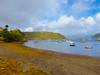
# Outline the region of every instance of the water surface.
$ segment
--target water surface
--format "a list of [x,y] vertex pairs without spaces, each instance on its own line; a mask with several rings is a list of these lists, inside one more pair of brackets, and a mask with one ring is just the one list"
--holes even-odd
[[[76,46],[70,46],[70,43],[68,42],[61,41],[47,40],[29,40],[29,41],[25,43],[25,47],[26,46],[34,48],[38,48],[41,49],[54,51],[64,53],[75,54],[82,55],[93,56],[100,57],[100,42],[99,41],[95,41],[81,42],[77,42],[76,40],[75,45]],[[87,46],[92,47],[90,49],[84,48]]]

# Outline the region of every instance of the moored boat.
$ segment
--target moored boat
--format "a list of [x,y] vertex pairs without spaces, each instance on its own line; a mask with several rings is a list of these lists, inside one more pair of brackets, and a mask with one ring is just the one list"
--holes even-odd
[[69,42],[70,44],[70,46],[75,46],[75,43],[71,41]]

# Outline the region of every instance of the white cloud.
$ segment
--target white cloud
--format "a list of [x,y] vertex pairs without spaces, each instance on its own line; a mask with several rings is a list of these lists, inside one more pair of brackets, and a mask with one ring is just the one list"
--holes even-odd
[[80,25],[78,20],[77,20],[72,16],[64,16],[66,15],[62,16],[56,21],[49,22],[48,24],[47,24],[49,28],[54,29],[65,29],[66,27],[66,30],[69,29],[67,30],[72,29],[79,28],[79,24]]
[[100,23],[100,13],[97,13],[95,17],[95,19],[98,20],[96,21]]
[[[66,35],[84,35],[85,34],[92,35],[100,31],[100,25],[97,21],[95,17],[90,16],[85,18],[86,17],[83,17],[79,19],[77,19],[73,16],[68,16],[64,15],[64,16],[59,17],[59,19],[52,21],[49,22],[49,21],[42,24],[44,25],[40,24],[39,23],[39,27],[37,24],[36,30],[39,31],[37,30],[43,31],[41,30],[48,31],[55,31],[53,32],[57,31],[56,32],[58,31]],[[98,15],[97,13],[96,16]]]
[[64,26],[68,24],[73,22],[74,21],[74,17],[72,16],[63,16],[59,18],[58,22],[60,26]]
[[33,32],[34,31],[33,27],[29,27],[24,30],[26,32]]
[[84,24],[87,25],[96,25],[96,22],[93,17],[89,16],[88,18],[84,19]]
[[72,25],[76,23],[76,21],[73,16],[64,16],[66,15],[62,16],[56,21],[49,22],[48,24],[47,24],[49,28],[55,29],[56,28],[63,28],[67,26],[69,27],[67,28],[72,27],[74,27]]

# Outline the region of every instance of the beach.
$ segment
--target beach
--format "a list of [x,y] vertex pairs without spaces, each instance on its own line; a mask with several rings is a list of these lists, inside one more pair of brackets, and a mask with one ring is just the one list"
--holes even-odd
[[[66,54],[54,52],[47,51],[39,49],[26,47],[21,43],[10,43],[0,42],[0,58],[6,60],[13,60],[19,62],[25,62],[22,64],[24,64],[23,68],[23,72],[28,69],[29,65],[30,65],[35,69],[41,71],[46,74],[37,74],[40,75],[100,75],[100,58],[85,56],[78,55]],[[26,74],[22,74],[20,75],[24,75]],[[30,75],[32,74],[28,74],[26,75]],[[5,73],[4,75],[7,75]],[[0,74],[1,75],[2,75],[4,74]]]

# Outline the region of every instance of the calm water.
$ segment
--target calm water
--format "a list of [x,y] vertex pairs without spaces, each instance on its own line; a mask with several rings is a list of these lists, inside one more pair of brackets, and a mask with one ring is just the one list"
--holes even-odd
[[[24,46],[33,47],[31,48],[36,48],[48,50],[59,52],[73,54],[85,55],[89,56],[93,56],[100,57],[100,42],[98,41],[90,41],[82,43],[80,42],[75,42],[75,46],[70,46],[70,43],[66,42],[58,41],[50,40],[52,41],[44,40],[40,41],[36,40],[30,40],[24,44],[26,45]],[[87,49],[84,47],[88,46],[92,48],[91,49]]]

